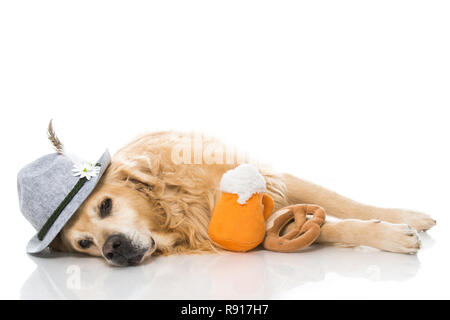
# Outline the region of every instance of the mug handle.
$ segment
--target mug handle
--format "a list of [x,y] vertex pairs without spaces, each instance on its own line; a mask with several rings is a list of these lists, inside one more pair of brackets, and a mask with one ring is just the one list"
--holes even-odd
[[264,218],[266,221],[270,216],[272,213],[274,206],[274,202],[272,198],[272,197],[267,194],[263,194],[262,202],[264,206],[264,212],[263,210]]

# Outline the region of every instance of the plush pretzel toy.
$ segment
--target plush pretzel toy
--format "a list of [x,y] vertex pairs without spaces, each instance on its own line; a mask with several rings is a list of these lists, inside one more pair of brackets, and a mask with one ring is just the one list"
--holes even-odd
[[[323,208],[313,205],[295,205],[286,207],[279,210],[271,216],[274,204],[272,198],[266,193],[266,184],[263,176],[258,172],[256,168],[248,164],[243,164],[225,173],[220,183],[221,196],[213,212],[209,227],[208,233],[212,241],[218,246],[231,251],[245,252],[252,249],[263,243],[264,248],[274,251],[285,252],[293,252],[306,247],[313,243],[320,234],[320,228],[325,219],[325,212]],[[307,220],[307,215],[313,215],[312,219]]]
[[[295,252],[312,244],[320,236],[320,229],[325,220],[326,215],[325,210],[321,207],[316,205],[298,204],[283,208],[274,213],[267,222],[267,233],[263,245],[268,250],[283,252]],[[314,215],[311,219],[307,220],[307,215]],[[284,236],[280,233],[286,229]]]

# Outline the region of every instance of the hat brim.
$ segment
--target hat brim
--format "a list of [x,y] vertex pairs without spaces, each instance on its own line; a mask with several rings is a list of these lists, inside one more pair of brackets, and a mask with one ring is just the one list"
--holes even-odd
[[29,241],[26,249],[27,253],[38,253],[46,249],[77,210],[92,192],[100,180],[107,167],[108,167],[111,161],[111,157],[108,150],[106,150],[97,162],[101,165],[99,174],[95,177],[92,178],[85,183],[63,210],[52,226],[50,228],[42,241],[38,239],[37,234]]

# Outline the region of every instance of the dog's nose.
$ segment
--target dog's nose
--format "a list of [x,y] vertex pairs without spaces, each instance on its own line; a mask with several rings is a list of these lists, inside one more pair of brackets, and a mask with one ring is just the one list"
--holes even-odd
[[116,265],[121,266],[135,265],[139,263],[144,255],[146,249],[140,248],[136,248],[128,238],[123,235],[118,234],[116,235],[112,235],[107,238],[102,249],[104,257],[109,261]]

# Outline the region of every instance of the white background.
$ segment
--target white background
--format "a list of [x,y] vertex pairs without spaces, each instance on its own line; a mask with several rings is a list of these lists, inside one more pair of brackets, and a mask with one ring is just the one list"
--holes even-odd
[[[0,298],[65,298],[69,297],[172,298],[449,298],[449,190],[450,176],[449,125],[450,91],[450,5],[448,1],[127,1],[17,1],[0,1],[0,61],[1,155]],[[189,256],[161,258],[136,268],[120,269],[107,267],[100,259],[72,257],[53,259],[32,258],[25,253],[25,245],[35,232],[19,212],[15,176],[21,167],[52,149],[46,139],[46,127],[50,118],[54,119],[55,130],[68,148],[86,158],[96,159],[107,146],[113,152],[140,132],[165,129],[202,131],[218,137],[282,171],[288,171],[366,203],[390,207],[405,207],[426,212],[438,220],[438,225],[423,237],[424,249],[416,256],[387,253],[374,250],[319,247],[307,252],[290,255],[259,252],[221,257],[213,256]],[[81,275],[79,286],[71,286],[68,277],[75,272]]]

